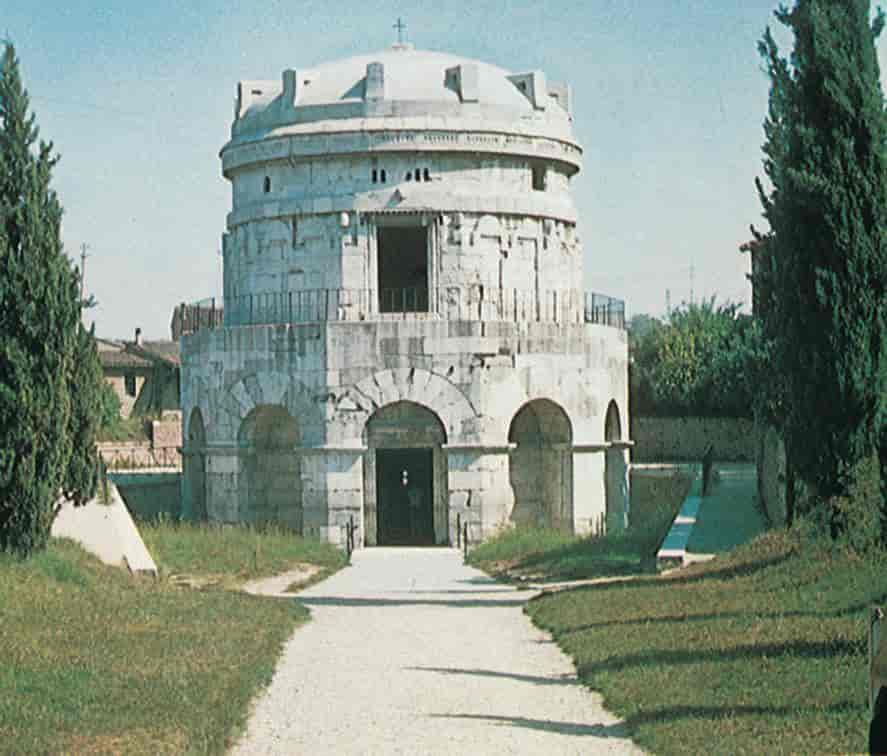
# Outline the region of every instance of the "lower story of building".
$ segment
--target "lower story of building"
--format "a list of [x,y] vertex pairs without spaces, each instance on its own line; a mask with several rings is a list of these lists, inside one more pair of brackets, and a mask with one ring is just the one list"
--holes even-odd
[[621,331],[592,326],[571,326],[572,332],[544,330],[535,333],[483,335],[446,325],[396,324],[330,324],[308,334],[290,332],[300,326],[255,326],[186,336],[183,376],[184,452],[183,498],[188,516],[222,522],[277,523],[305,535],[343,544],[346,524],[355,523],[361,545],[448,545],[456,542],[458,527],[466,528],[473,543],[511,525],[541,527],[582,534],[624,527],[628,516],[627,438],[627,357]]

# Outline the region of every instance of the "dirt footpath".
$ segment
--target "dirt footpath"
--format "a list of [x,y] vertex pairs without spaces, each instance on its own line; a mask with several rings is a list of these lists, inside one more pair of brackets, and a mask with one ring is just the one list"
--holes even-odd
[[234,751],[239,754],[537,754],[639,753],[618,722],[601,707],[600,697],[577,684],[572,663],[521,611],[530,594],[494,582],[479,571],[463,566],[459,552],[447,549],[375,549],[357,550],[351,566],[300,594],[298,600],[310,608],[314,620],[297,630],[287,644],[271,685],[256,704],[245,736]]

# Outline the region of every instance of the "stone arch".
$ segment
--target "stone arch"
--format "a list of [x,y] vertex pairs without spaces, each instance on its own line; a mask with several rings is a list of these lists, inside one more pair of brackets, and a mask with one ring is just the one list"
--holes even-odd
[[571,420],[563,407],[550,399],[539,398],[525,403],[515,414],[509,427],[508,441],[515,446],[509,451],[509,479],[514,495],[514,507],[511,514],[511,521],[518,525],[552,528],[566,532],[573,532],[573,483],[572,450],[573,432]]
[[611,400],[608,405],[604,423],[604,438],[608,445],[605,454],[605,495],[606,521],[608,530],[624,530],[628,524],[629,502],[629,489],[627,455],[627,451],[622,443],[622,424],[618,406],[615,400]]
[[241,463],[238,481],[238,498],[241,520],[258,524],[273,522],[285,525],[298,533],[302,533],[302,500],[300,458],[296,448],[300,442],[300,430],[296,419],[281,405],[259,404],[250,411],[239,425],[237,439]]
[[202,413],[199,407],[193,407],[188,420],[186,443],[183,458],[185,468],[183,472],[187,488],[185,507],[185,512],[191,519],[203,520],[207,518],[206,495],[206,431]]
[[304,435],[307,428],[322,421],[321,412],[306,386],[295,378],[281,373],[270,372],[247,375],[222,392],[215,404],[224,415],[232,433],[239,428],[244,419],[258,407],[269,406],[281,406],[294,418],[298,419],[300,434]]
[[[433,410],[421,403],[408,400],[399,400],[379,407],[371,414],[364,425],[362,438],[366,448],[364,470],[364,507],[365,536],[368,545],[399,543],[447,544],[448,540],[448,505],[446,445],[448,438],[444,424]],[[390,480],[397,464],[403,466],[405,476],[402,481]]]
[[338,401],[336,421],[343,425],[347,422],[346,414],[361,413],[366,417],[385,405],[403,401],[412,402],[426,407],[440,419],[451,443],[469,441],[466,436],[473,431],[480,414],[460,389],[447,379],[437,374],[419,368],[399,368],[380,371],[366,377],[350,388]]

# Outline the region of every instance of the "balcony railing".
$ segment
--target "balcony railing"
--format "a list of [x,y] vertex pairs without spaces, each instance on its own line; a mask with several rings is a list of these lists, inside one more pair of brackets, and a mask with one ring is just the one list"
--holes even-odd
[[183,333],[219,327],[222,323],[227,327],[250,325],[344,321],[351,322],[411,319],[567,323],[590,323],[625,329],[625,306],[623,301],[605,295],[572,290],[539,292],[474,285],[467,287],[452,286],[393,289],[320,289],[230,297],[222,316],[222,307],[213,300],[204,300],[193,305],[181,304],[180,322]]

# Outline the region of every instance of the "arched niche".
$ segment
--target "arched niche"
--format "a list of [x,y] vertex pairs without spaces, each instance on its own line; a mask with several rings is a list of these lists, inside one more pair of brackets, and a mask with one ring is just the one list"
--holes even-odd
[[195,407],[192,411],[188,423],[185,453],[183,457],[184,473],[187,482],[188,500],[186,504],[186,510],[190,518],[201,521],[207,519],[206,494],[206,432],[202,414],[199,408]]
[[512,419],[507,440],[515,446],[509,453],[509,478],[514,494],[514,506],[510,519],[517,525],[551,528],[565,532],[573,532],[573,506],[572,425],[566,412],[559,404],[547,399],[535,399],[522,406]]
[[238,440],[241,464],[238,482],[239,505],[242,520],[257,524],[274,522],[287,526],[298,533],[302,533],[302,498],[300,460],[296,448],[300,442],[300,434],[297,422],[284,407],[277,405],[259,405],[252,409],[241,423],[238,433]]
[[[617,443],[617,445],[608,447],[605,456],[606,519],[608,530],[623,530],[628,526],[629,494],[627,452],[623,445]],[[615,400],[611,400],[607,408],[604,426],[604,440],[611,444],[622,441],[622,425],[618,406]]]
[[447,461],[443,447],[447,442],[446,430],[440,418],[430,409],[413,401],[397,401],[377,408],[368,419],[364,428],[363,441],[367,449],[364,467],[364,507],[365,536],[367,545],[439,545],[448,543],[448,514]]

